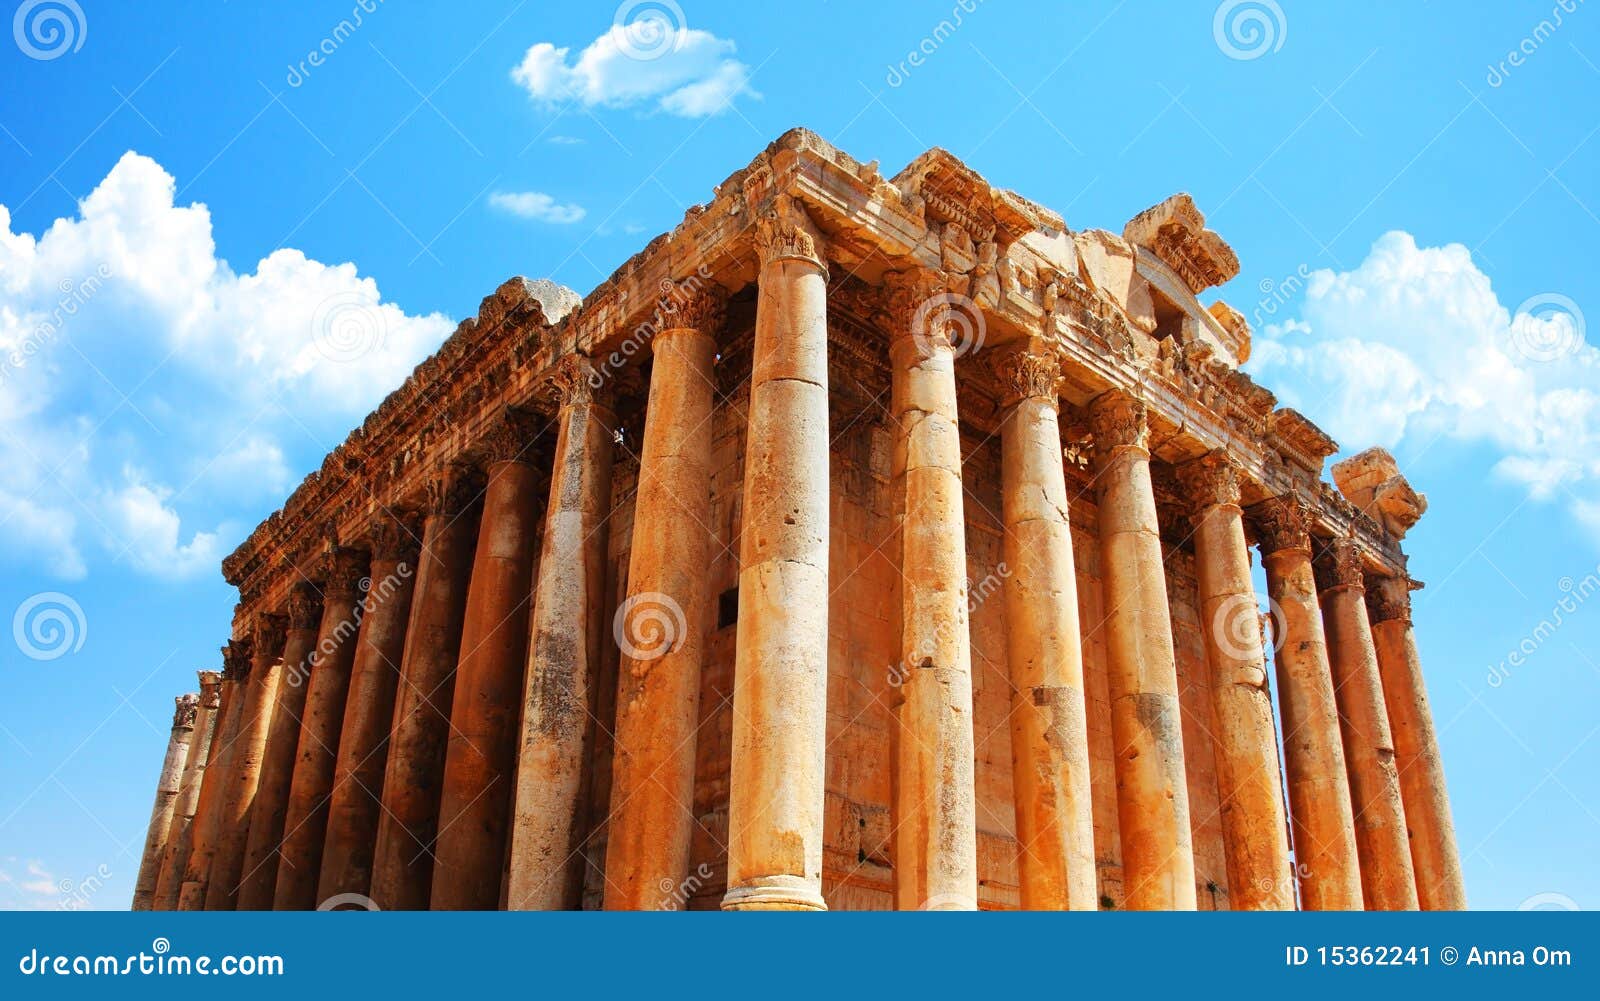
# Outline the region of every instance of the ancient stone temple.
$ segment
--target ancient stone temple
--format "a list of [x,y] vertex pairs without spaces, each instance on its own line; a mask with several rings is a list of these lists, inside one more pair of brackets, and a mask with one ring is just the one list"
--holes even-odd
[[1385,452],[1368,450],[1323,472],[1336,443],[1242,372],[1251,332],[1238,310],[1197,298],[1238,274],[1238,260],[1186,195],[1170,197],[1114,232],[1078,229],[935,148],[890,179],[801,130],[773,143],[573,308],[546,283],[508,280],[223,563],[240,596],[218,681],[207,682],[167,755],[138,905],[163,908],[652,909],[1456,909],[1466,905],[1457,850],[1412,624],[1403,537],[1426,508]]

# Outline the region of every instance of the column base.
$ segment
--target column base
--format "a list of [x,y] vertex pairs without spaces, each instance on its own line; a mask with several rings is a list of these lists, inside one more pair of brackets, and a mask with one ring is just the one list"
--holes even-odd
[[729,888],[721,904],[724,911],[762,910],[773,911],[826,911],[827,907],[822,897],[809,882],[793,876],[762,877],[753,884]]

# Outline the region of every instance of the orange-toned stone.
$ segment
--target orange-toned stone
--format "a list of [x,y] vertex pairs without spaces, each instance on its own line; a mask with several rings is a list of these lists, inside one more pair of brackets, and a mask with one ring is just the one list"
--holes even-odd
[[249,675],[252,658],[251,639],[233,639],[223,648],[224,667],[219,684],[219,705],[194,822],[191,827],[191,850],[180,881],[177,910],[204,910],[211,868],[221,830],[222,805],[225,798],[233,747],[237,741],[238,727],[244,700],[243,692]]
[[208,766],[213,737],[220,720],[221,692],[221,674],[214,671],[199,671],[198,675],[200,688],[193,734],[185,759],[179,793],[151,906],[155,910],[169,911],[177,909],[184,873],[193,848],[194,826],[198,812],[205,771]]
[[181,792],[186,762],[196,728],[199,694],[187,694],[176,698],[174,719],[157,784],[157,791],[147,832],[145,845],[136,879],[131,910],[151,910],[179,796]]

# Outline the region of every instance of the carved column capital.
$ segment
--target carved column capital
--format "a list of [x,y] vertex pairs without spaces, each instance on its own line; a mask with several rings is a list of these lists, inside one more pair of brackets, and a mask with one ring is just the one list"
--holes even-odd
[[1181,486],[1192,502],[1200,509],[1221,505],[1238,507],[1241,497],[1237,466],[1221,451],[1212,451],[1205,455],[1177,466],[1176,471]]
[[198,671],[198,677],[200,690],[199,697],[199,703],[201,707],[210,710],[216,710],[220,705],[220,688],[222,677],[221,672],[211,671]]
[[323,611],[322,595],[316,586],[309,582],[302,581],[292,586],[289,595],[287,610],[289,628],[297,630],[315,630],[319,626]]
[[270,663],[281,659],[286,639],[286,632],[288,625],[288,617],[284,614],[269,612],[261,612],[256,615],[252,626],[253,632],[251,644],[253,655],[257,660],[264,660]]
[[554,415],[568,407],[592,403],[594,399],[594,390],[598,380],[592,365],[587,357],[575,353],[564,357],[555,363],[542,377],[537,388],[539,409],[548,415]]
[[1144,402],[1120,390],[1113,390],[1102,394],[1094,399],[1089,406],[1088,415],[1097,457],[1102,461],[1109,457],[1112,451],[1119,448],[1135,448],[1148,453],[1148,431],[1147,408]]
[[1059,357],[1052,351],[1019,349],[1002,353],[993,362],[994,371],[1003,389],[1006,403],[1013,404],[1026,399],[1037,399],[1059,409],[1059,387],[1061,372]]
[[427,480],[425,506],[427,514],[441,516],[451,520],[461,515],[482,497],[484,485],[482,472],[472,465],[462,462],[451,462],[443,465]]
[[1340,588],[1365,589],[1360,549],[1352,539],[1340,538],[1319,543],[1313,563],[1313,567],[1318,593]]
[[350,601],[359,598],[363,579],[368,572],[370,555],[368,551],[347,546],[337,546],[325,554],[326,582],[322,590],[326,598]]
[[1399,621],[1409,626],[1412,620],[1410,592],[1415,588],[1414,583],[1406,576],[1386,577],[1374,577],[1368,580],[1365,595],[1370,621],[1374,625],[1384,622]]
[[727,293],[717,282],[697,275],[676,281],[664,280],[660,287],[658,334],[672,329],[692,329],[713,337],[720,332],[725,322]]
[[200,698],[198,694],[190,693],[175,697],[175,710],[172,726],[174,730],[183,729],[192,730],[196,721]]
[[537,434],[539,423],[536,415],[521,408],[508,405],[491,421],[487,430],[478,444],[478,449],[488,463],[511,462],[530,462],[533,442]]
[[1249,513],[1259,538],[1261,551],[1265,555],[1290,550],[1302,551],[1308,555],[1311,551],[1311,541],[1307,526],[1308,514],[1306,505],[1298,498],[1290,496],[1279,496],[1252,506]]
[[415,564],[420,553],[422,532],[416,512],[404,509],[397,510],[385,509],[380,512],[368,535],[370,543],[372,559],[391,562]]
[[232,640],[222,647],[224,667],[220,677],[221,681],[236,682],[244,680],[248,675],[253,662],[253,642],[250,637]]
[[822,237],[804,208],[791,196],[778,196],[757,216],[755,228],[755,242],[762,266],[785,260],[797,260],[813,264],[826,274],[825,245]]

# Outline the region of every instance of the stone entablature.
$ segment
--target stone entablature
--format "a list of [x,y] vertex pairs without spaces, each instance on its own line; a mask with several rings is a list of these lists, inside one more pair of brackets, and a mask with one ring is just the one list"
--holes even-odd
[[[527,404],[561,358],[580,352],[605,369],[613,352],[627,365],[636,354],[625,346],[662,325],[665,283],[697,277],[733,290],[755,279],[754,218],[774,198],[793,197],[823,233],[830,260],[869,286],[881,283],[884,271],[925,268],[941,272],[951,292],[972,298],[982,310],[986,351],[1020,338],[1041,338],[1063,358],[1062,399],[1079,408],[1109,388],[1133,389],[1149,405],[1155,458],[1174,463],[1223,447],[1241,469],[1246,502],[1294,491],[1320,498],[1319,475],[1334,443],[1301,416],[1275,407],[1275,399],[1234,365],[1242,322],[1226,324],[1188,295],[1189,318],[1208,334],[1176,349],[1154,339],[1137,319],[1146,282],[1170,286],[1161,269],[1202,290],[1237,273],[1238,261],[1183,194],[1167,200],[1130,221],[1121,238],[1102,231],[1069,232],[1060,217],[986,181],[946,151],[932,149],[889,180],[804,129],[789,132],[717,187],[712,202],[689,209],[678,228],[653,240],[554,324],[521,278],[506,282],[428,359],[224,562],[224,574],[249,607],[274,590],[285,565],[300,566],[309,579],[325,548],[362,535],[380,507],[413,504],[439,466],[465,455],[504,406]],[[1319,535],[1356,535],[1370,569],[1385,576],[1405,573],[1397,535],[1365,515],[1321,505],[1313,513]],[[1095,267],[1080,247],[1112,248],[1126,263],[1121,272]],[[304,549],[308,537],[326,541]]]

